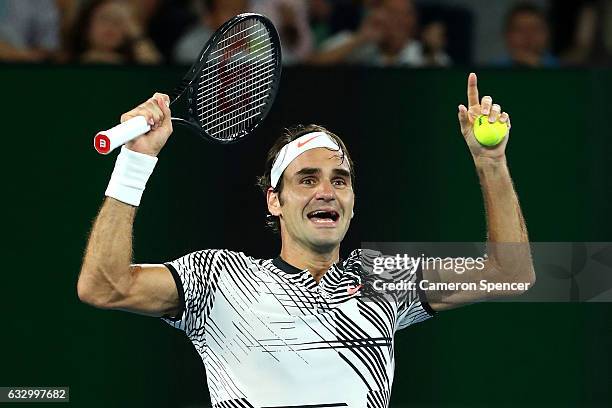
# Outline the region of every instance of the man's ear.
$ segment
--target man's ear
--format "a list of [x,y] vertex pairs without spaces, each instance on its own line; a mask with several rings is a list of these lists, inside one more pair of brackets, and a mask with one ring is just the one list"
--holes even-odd
[[269,211],[271,215],[280,217],[282,213],[281,211],[281,207],[279,199],[279,193],[275,192],[273,188],[271,187],[267,190],[266,194],[268,211]]

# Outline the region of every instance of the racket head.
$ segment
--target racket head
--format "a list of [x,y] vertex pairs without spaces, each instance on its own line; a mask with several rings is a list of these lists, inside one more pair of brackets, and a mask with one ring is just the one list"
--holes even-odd
[[273,24],[267,17],[253,13],[245,13],[236,16],[224,23],[213,35],[200,53],[196,61],[173,94],[173,106],[181,98],[185,104],[186,112],[184,119],[172,119],[178,123],[185,125],[206,139],[225,144],[233,143],[241,140],[254,131],[268,114],[278,91],[282,69],[281,63],[282,57],[279,36]]

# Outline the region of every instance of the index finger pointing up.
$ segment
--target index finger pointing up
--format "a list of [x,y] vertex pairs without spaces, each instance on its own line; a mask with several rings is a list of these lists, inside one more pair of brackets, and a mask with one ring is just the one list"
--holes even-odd
[[468,79],[467,93],[468,97],[468,107],[474,106],[479,104],[479,95],[477,85],[477,77],[475,73],[470,73]]

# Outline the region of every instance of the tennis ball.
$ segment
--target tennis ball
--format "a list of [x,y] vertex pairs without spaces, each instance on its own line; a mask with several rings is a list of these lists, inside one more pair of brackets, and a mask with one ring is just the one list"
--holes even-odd
[[498,121],[490,123],[487,115],[481,115],[474,121],[474,133],[475,137],[481,145],[488,146],[494,146],[501,142],[508,131],[508,127],[506,123],[502,123]]

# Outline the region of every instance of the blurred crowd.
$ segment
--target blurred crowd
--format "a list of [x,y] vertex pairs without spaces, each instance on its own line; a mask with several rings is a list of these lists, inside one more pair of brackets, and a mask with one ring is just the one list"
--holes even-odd
[[525,1],[503,0],[196,0],[0,0],[0,61],[30,63],[135,64],[191,64],[216,27],[240,12],[256,12],[268,16],[279,30],[283,51],[283,63],[312,65],[355,64],[382,66],[440,67],[471,64],[504,67],[612,66],[612,0],[539,0]]

